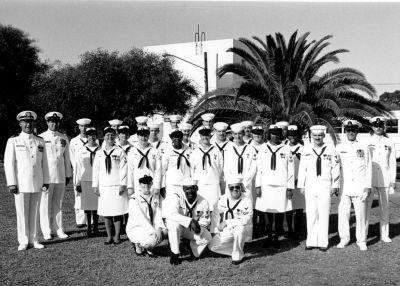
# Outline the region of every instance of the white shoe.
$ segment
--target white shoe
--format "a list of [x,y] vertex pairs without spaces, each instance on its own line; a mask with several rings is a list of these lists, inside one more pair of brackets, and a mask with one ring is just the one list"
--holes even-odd
[[61,230],[56,232],[58,233],[57,234],[58,238],[63,239],[65,239],[69,237],[67,234],[66,234]]
[[349,240],[341,240],[339,244],[338,243],[337,248],[342,249],[349,244]]
[[44,245],[38,242],[34,242],[33,245],[34,248],[37,249],[43,249],[44,247]]
[[51,234],[47,235],[45,235],[42,237],[46,240],[51,240],[52,238]]
[[18,246],[18,251],[22,251],[27,249],[28,248],[28,244],[23,244]]
[[381,242],[382,241],[386,243],[390,243],[393,241],[388,237],[384,237],[386,238],[381,238]]
[[368,249],[366,243],[357,243],[359,247],[360,251],[366,251]]

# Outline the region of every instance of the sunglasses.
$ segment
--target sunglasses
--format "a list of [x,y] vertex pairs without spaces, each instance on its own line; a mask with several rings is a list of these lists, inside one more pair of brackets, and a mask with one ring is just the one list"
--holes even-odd
[[241,190],[241,186],[233,186],[229,187],[230,192],[231,191],[236,190]]
[[384,126],[384,124],[373,124],[373,127],[378,128],[383,128]]
[[357,129],[353,128],[347,128],[346,127],[345,132],[350,132],[354,133],[358,131]]

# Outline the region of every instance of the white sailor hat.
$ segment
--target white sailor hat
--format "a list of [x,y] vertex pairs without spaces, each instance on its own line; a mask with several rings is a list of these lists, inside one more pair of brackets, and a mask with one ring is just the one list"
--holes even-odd
[[76,123],[79,125],[89,125],[91,123],[91,119],[87,118],[83,118],[76,120]]
[[122,124],[124,122],[118,119],[114,119],[109,121],[108,121],[111,126],[118,126]]
[[192,178],[185,178],[187,179],[183,179],[181,182],[182,186],[196,186],[198,184],[198,180],[196,180]]
[[177,122],[181,121],[182,117],[181,115],[170,115],[169,118],[171,122]]
[[60,112],[52,111],[53,112],[48,112],[45,116],[45,120],[50,121],[60,121],[63,117],[63,116]]
[[361,123],[360,123],[356,120],[345,120],[344,122],[343,120],[343,125],[345,129],[348,128],[356,128],[354,127],[358,128],[361,127]]
[[254,124],[253,121],[242,121],[244,122],[239,123],[243,125],[243,127],[247,127],[251,126],[251,128]]
[[150,129],[159,129],[161,125],[160,123],[152,121],[153,122],[149,122],[148,120],[147,125],[149,128]]
[[215,122],[217,123],[213,124],[213,127],[218,131],[223,131],[227,130],[227,129],[229,125],[227,123],[223,122]]
[[234,176],[230,177],[227,181],[228,186],[229,185],[234,184],[239,184],[243,183],[243,178],[239,176]]
[[244,125],[243,127],[242,123],[234,123],[236,124],[232,124],[230,127],[232,131],[232,132],[236,133],[240,132],[244,130]]
[[374,117],[369,120],[371,124],[378,124],[382,122],[384,123],[386,120],[386,118],[382,116],[378,116]]
[[23,111],[19,113],[16,117],[16,118],[18,121],[27,120],[36,120],[37,118],[37,114],[35,112],[31,111]]
[[322,125],[314,125],[310,127],[310,129],[311,133],[316,134],[322,134],[320,133],[325,134],[326,132],[326,126]]
[[281,128],[284,129],[286,129],[289,125],[289,123],[285,121],[278,121],[280,122],[276,122],[276,125]]
[[148,121],[148,117],[144,116],[137,116],[139,117],[135,117],[136,122],[139,124],[144,124]]
[[179,125],[179,129],[182,130],[191,130],[192,128],[192,124],[191,124],[184,122],[185,123],[180,123]]
[[216,116],[212,113],[207,113],[202,115],[201,116],[202,120],[205,121],[210,121],[214,119],[215,117]]

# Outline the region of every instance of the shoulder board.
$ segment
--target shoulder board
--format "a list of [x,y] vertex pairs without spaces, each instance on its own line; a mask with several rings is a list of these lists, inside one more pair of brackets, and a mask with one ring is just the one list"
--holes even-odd
[[14,134],[16,135],[13,135],[9,138],[14,138],[19,136],[19,134]]

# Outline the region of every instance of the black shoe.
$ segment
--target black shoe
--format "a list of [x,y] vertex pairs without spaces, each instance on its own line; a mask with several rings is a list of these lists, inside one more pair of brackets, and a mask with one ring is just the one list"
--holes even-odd
[[306,251],[315,249],[315,247],[307,246],[305,248]]
[[181,264],[182,261],[181,260],[179,257],[179,254],[176,254],[172,253],[170,257],[170,264],[174,265],[178,265]]
[[93,236],[96,237],[100,236],[100,234],[98,230],[99,229],[94,229],[93,232]]
[[329,247],[319,247],[319,250],[323,252],[327,252],[328,248]]
[[196,258],[195,255],[194,255],[190,245],[190,240],[186,239],[182,239],[182,242],[185,247],[188,251],[192,260],[194,260]]
[[275,249],[280,249],[281,245],[281,244],[278,239],[274,239],[273,243],[272,244]]
[[157,255],[155,254],[154,253],[152,250],[146,249],[145,252],[146,253],[148,257],[153,258],[157,258]]
[[93,235],[90,229],[88,229],[87,232],[87,237],[92,237]]
[[242,260],[232,260],[231,264],[234,265],[238,265],[242,263],[243,262],[243,258]]
[[77,224],[76,227],[79,228],[83,228],[87,226],[86,224]]
[[272,239],[268,238],[264,241],[264,242],[262,246],[265,248],[269,247],[273,245],[273,243]]
[[104,245],[112,245],[114,243],[113,239],[109,239],[111,240],[107,240],[105,243],[104,241]]

